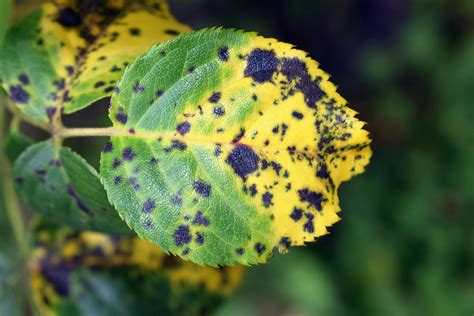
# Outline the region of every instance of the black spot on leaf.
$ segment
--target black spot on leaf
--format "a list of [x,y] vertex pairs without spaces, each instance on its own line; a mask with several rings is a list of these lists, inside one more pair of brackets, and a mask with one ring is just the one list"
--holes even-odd
[[298,120],[299,120],[303,119],[304,115],[300,112],[296,111],[293,111],[292,114],[292,116]]
[[75,27],[79,26],[82,22],[82,19],[79,13],[69,7],[67,7],[59,11],[58,18],[58,22],[62,25],[66,27]]
[[301,202],[307,202],[313,206],[319,211],[322,209],[322,205],[321,205],[324,200],[323,194],[312,191],[311,191],[305,188],[305,189],[298,190],[299,197]]
[[139,28],[130,28],[129,31],[130,35],[133,36],[140,36],[141,32]]
[[180,33],[179,31],[171,29],[168,29],[164,31],[165,33],[166,34],[174,36],[179,35]]
[[189,132],[191,125],[188,121],[181,123],[177,125],[176,130],[180,135],[183,135]]
[[209,220],[205,217],[201,211],[198,211],[195,216],[192,222],[193,225],[199,225],[208,226],[209,224]]
[[253,80],[258,83],[270,82],[274,73],[278,70],[279,61],[276,57],[274,52],[269,50],[255,49],[251,53],[247,61],[247,66],[243,74],[247,77],[251,76]]
[[181,225],[175,230],[174,235],[174,241],[177,246],[182,246],[182,245],[190,243],[192,236],[191,237],[189,226],[183,225]]
[[202,181],[196,181],[194,184],[194,190],[200,195],[204,197],[209,197],[211,193],[211,187],[209,184]]
[[202,233],[198,232],[197,231],[195,241],[200,245],[204,244],[204,237]]
[[18,77],[19,81],[24,85],[28,85],[30,82],[29,77],[25,74],[20,74]]
[[259,158],[256,154],[250,147],[243,145],[237,144],[231,152],[227,158],[226,161],[232,168],[237,175],[244,179],[250,174],[258,170]]
[[149,213],[155,209],[156,208],[156,204],[154,200],[148,199],[143,205],[143,212],[145,213]]
[[136,154],[132,149],[133,148],[128,147],[123,150],[122,155],[123,159],[129,161],[133,160],[135,158]]
[[220,92],[216,92],[212,94],[211,97],[209,97],[208,101],[211,103],[215,103],[219,102],[219,101],[221,97],[221,93]]
[[267,192],[265,192],[262,196],[262,200],[265,207],[267,208],[272,204],[272,200],[273,196],[271,193]]
[[290,215],[290,219],[291,217],[295,222],[300,220],[303,214],[303,210],[295,207]]
[[78,208],[82,211],[90,215],[92,214],[91,210],[87,207],[77,194],[70,183],[67,186],[67,192],[75,201]]
[[18,103],[28,103],[29,99],[29,94],[19,85],[14,85],[16,86],[12,86],[9,88],[10,96],[13,102]]
[[228,61],[229,57],[229,53],[228,48],[227,46],[222,46],[224,47],[220,47],[218,51],[218,58],[222,61]]
[[266,248],[265,245],[261,244],[262,243],[257,242],[254,247],[256,252],[257,252],[259,256],[263,254]]

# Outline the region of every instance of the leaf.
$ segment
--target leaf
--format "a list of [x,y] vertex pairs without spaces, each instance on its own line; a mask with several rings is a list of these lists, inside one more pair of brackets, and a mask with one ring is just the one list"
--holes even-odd
[[12,0],[3,0],[1,1],[0,2],[0,43],[2,42],[5,34],[10,24],[11,11],[12,5]]
[[109,203],[105,192],[96,172],[82,157],[65,147],[56,150],[53,144],[45,141],[31,146],[19,156],[15,163],[13,171],[15,179],[17,192],[20,196],[30,207],[44,216],[60,223],[81,229],[109,232],[126,233],[130,231],[120,219],[117,213]]
[[152,44],[170,39],[180,32],[189,31],[188,27],[177,22],[171,15],[165,1],[114,1],[59,1],[55,4],[49,3],[25,18],[8,32],[3,47],[0,52],[0,68],[4,81],[4,85],[14,103],[27,115],[34,119],[45,121],[59,109],[65,113],[72,113],[86,107],[95,101],[110,95],[124,68],[138,55],[146,51]]
[[24,150],[33,144],[33,140],[27,136],[23,134],[18,130],[14,130],[9,133],[5,138],[3,146],[3,150],[6,156],[12,164],[16,159],[17,159]]
[[197,315],[204,311],[209,312],[216,309],[226,296],[233,292],[243,277],[244,267],[237,267],[216,269],[208,267],[201,267],[166,254],[157,247],[136,237],[112,236],[89,232],[77,232],[66,229],[60,229],[53,232],[41,228],[37,234],[38,244],[33,253],[31,280],[32,294],[41,314],[120,315]]
[[327,233],[327,228],[338,221],[339,204],[336,190],[340,183],[363,171],[371,154],[368,135],[355,115],[316,63],[291,45],[236,30],[210,29],[180,36],[176,39],[155,47],[139,58],[128,68],[113,95],[110,116],[116,130],[107,149],[101,155],[101,175],[110,200],[125,220],[139,235],[164,249],[200,264],[215,265],[252,264],[265,262],[275,248],[284,253],[290,245],[301,245]]

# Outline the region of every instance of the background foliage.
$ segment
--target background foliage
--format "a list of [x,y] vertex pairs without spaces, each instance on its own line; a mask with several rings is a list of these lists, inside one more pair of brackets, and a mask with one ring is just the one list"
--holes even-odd
[[[473,88],[474,63],[474,3],[469,0],[442,0],[380,1],[374,0],[266,1],[171,0],[170,6],[177,18],[195,29],[217,25],[257,31],[263,35],[295,44],[321,63],[323,69],[330,73],[340,92],[361,115],[372,134],[374,156],[365,174],[342,186],[340,194],[343,220],[332,228],[332,234],[305,248],[293,250],[288,255],[275,257],[270,264],[250,269],[241,288],[220,311],[220,315],[292,315],[358,315],[373,314],[396,315],[428,314],[433,315],[470,315],[474,310],[474,213],[474,168]],[[65,143],[86,156],[97,169],[98,163],[97,153],[107,139],[75,139]],[[67,119],[70,126],[79,126],[84,118],[98,117],[98,124],[108,125],[103,105],[99,104]],[[0,259],[0,277],[15,266]],[[14,285],[16,280],[8,280],[7,286]],[[42,135],[34,134],[35,138],[42,139]],[[8,230],[1,225],[2,233]]]

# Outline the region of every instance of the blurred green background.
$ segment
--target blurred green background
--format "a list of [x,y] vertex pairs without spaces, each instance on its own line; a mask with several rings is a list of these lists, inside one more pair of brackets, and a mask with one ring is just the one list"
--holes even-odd
[[221,26],[250,30],[291,43],[308,52],[332,77],[340,92],[360,114],[372,136],[374,155],[367,171],[341,187],[342,220],[331,229],[332,234],[307,247],[291,250],[288,255],[275,257],[269,264],[250,269],[243,287],[220,311],[220,315],[473,315],[474,309],[474,1],[470,0],[336,0],[263,1],[173,0],[171,7],[176,16],[196,29],[212,26]]
[[[474,5],[473,0],[295,0],[228,1],[216,0],[170,0],[171,9],[178,19],[196,29],[214,26],[223,26],[248,30],[294,44],[319,62],[324,70],[330,73],[340,92],[359,113],[371,133],[374,155],[365,173],[342,185],[340,192],[342,220],[331,229],[331,234],[306,247],[293,249],[285,256],[277,255],[269,264],[250,268],[241,289],[218,311],[221,315],[474,315]],[[98,166],[98,151],[107,139],[69,139],[67,144],[88,158],[94,166]],[[88,118],[88,126],[96,125],[91,118],[100,117],[101,125],[108,126],[105,102],[66,119],[66,125],[73,126],[84,125],[84,118]]]

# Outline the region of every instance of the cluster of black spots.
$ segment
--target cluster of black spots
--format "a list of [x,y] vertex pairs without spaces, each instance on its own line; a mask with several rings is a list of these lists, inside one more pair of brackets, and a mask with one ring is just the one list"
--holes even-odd
[[175,149],[181,151],[182,151],[186,150],[187,146],[186,144],[180,141],[176,140],[172,140],[171,145],[171,146],[163,148],[166,153],[169,153]]
[[244,249],[240,247],[236,249],[236,253],[240,256],[242,256],[244,253]]
[[196,237],[195,239],[196,243],[200,245],[204,244],[204,237],[202,233],[198,232],[196,233]]
[[195,182],[194,183],[194,190],[200,195],[204,197],[209,197],[211,193],[211,185],[202,181],[197,181]]
[[173,237],[174,235],[174,241],[177,247],[178,246],[183,246],[184,244],[188,244],[191,242],[192,236],[191,237],[189,226],[185,225],[180,225],[175,231]]
[[55,80],[53,81],[53,85],[55,86],[57,90],[63,90],[65,87],[65,79],[63,78],[58,79],[60,80]]
[[290,215],[290,219],[291,217],[295,222],[299,221],[302,217],[303,213],[303,210],[295,207]]
[[285,136],[288,129],[288,125],[287,125],[284,123],[282,123],[281,128],[282,126],[281,132],[281,136],[283,137]]
[[322,202],[326,201],[322,194],[314,191],[310,191],[310,190],[306,188],[304,189],[298,190],[299,198],[301,202],[307,202],[311,205],[315,207],[318,211],[321,211],[322,207]]
[[190,130],[191,124],[187,121],[186,121],[177,125],[176,130],[180,135],[183,135],[189,132]]
[[62,99],[64,103],[67,102],[69,102],[73,100],[73,98],[69,96],[69,90],[66,90],[63,95]]
[[293,111],[292,114],[292,116],[298,120],[299,120],[303,119],[304,115],[300,112],[296,111]]
[[58,13],[58,21],[62,26],[67,27],[76,27],[82,24],[82,18],[81,16],[78,12],[73,9],[69,7],[68,7],[61,9]]
[[144,91],[145,87],[141,85],[140,84],[138,81],[136,81],[133,87],[134,94],[135,93],[140,93]]
[[99,81],[94,84],[94,88],[99,88],[105,85],[105,82],[103,81]]
[[21,85],[14,85],[9,88],[9,92],[11,100],[15,103],[28,103],[30,95],[23,89]]
[[241,144],[237,144],[232,150],[226,160],[226,161],[232,168],[237,175],[244,179],[250,174],[258,170],[259,162],[260,160],[256,153],[249,147]]
[[148,199],[148,200],[144,202],[143,207],[142,209],[144,213],[150,213],[156,208],[156,204],[154,200],[150,199]]
[[320,162],[317,167],[317,170],[316,175],[318,178],[325,179],[329,178],[329,174],[326,163]]
[[126,113],[124,113],[122,108],[119,108],[119,110],[115,116],[116,120],[120,123],[124,125],[127,123],[128,119],[128,117]]
[[288,237],[282,236],[284,237],[281,237],[279,244],[284,247],[288,249],[291,245],[291,239]]
[[164,33],[169,35],[176,36],[180,34],[180,32],[176,30],[172,29],[168,29],[164,31]]
[[194,217],[194,218],[192,222],[193,225],[201,225],[207,227],[209,224],[209,220],[204,216],[202,211],[198,211]]
[[225,113],[225,109],[221,106],[215,106],[213,110],[214,115],[219,116],[223,116]]
[[49,119],[53,119],[52,118],[56,112],[56,107],[49,106],[45,108],[46,115],[47,115]]
[[120,176],[116,176],[114,179],[114,184],[117,185],[121,184],[122,182],[122,177]]
[[219,92],[214,92],[208,99],[209,102],[211,103],[215,103],[219,102],[219,101],[221,97],[221,93]]
[[131,161],[136,157],[136,153],[131,149],[133,148],[127,147],[122,151],[122,155],[123,159],[127,161]]
[[133,36],[140,36],[141,32],[142,31],[138,28],[134,27],[135,28],[129,28],[129,30],[128,30],[130,35]]
[[305,213],[307,220],[303,226],[304,231],[311,233],[314,233],[314,222],[313,224],[314,215],[311,213]]
[[87,207],[77,194],[70,183],[67,186],[67,192],[75,201],[77,207],[82,211],[90,215],[92,215],[92,214],[91,210]]
[[270,205],[272,205],[273,194],[272,194],[269,192],[265,192],[262,196],[262,200],[264,205],[266,208],[270,207]]
[[[152,229],[154,225],[152,220],[151,219],[147,219],[144,223],[145,230],[146,229]],[[172,256],[168,256],[166,257],[170,257]]]
[[249,188],[249,192],[251,196],[255,196],[258,192],[256,186],[256,184],[252,184]]
[[227,62],[229,58],[229,51],[227,46],[223,46],[218,49],[218,58],[222,61],[223,61]]
[[264,252],[266,250],[266,246],[261,243],[257,242],[254,247],[255,250],[260,257]]
[[132,187],[135,191],[141,190],[140,189],[140,184],[138,183],[138,179],[135,177],[130,177],[128,181],[128,182]]
[[245,134],[245,130],[244,128],[240,128],[240,130],[238,134],[232,139],[231,143],[234,144],[238,143],[244,136]]
[[113,162],[112,163],[112,168],[115,169],[119,167],[121,165],[122,161],[117,158],[114,158]]
[[171,199],[172,204],[176,206],[182,206],[182,204],[183,202],[181,197],[177,195],[174,195]]
[[271,82],[273,74],[277,72],[279,64],[279,59],[275,56],[275,52],[270,50],[256,49],[252,51],[247,60],[247,65],[244,71],[244,77],[252,77],[253,81],[261,84],[265,82]]
[[18,77],[19,81],[24,85],[28,85],[30,82],[29,77],[25,74],[20,74]]

